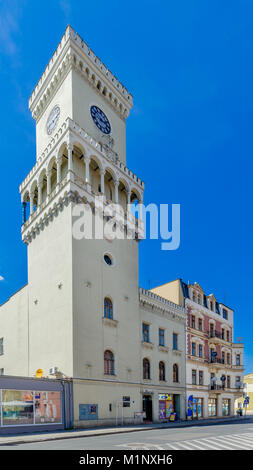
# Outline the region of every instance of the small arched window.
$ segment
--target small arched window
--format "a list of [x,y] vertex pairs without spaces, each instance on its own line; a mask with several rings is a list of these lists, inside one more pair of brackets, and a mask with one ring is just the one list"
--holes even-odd
[[104,317],[106,318],[113,319],[113,306],[112,301],[108,298],[106,297],[104,300]]
[[150,379],[150,363],[148,359],[146,358],[144,358],[143,361],[143,379]]
[[173,382],[177,383],[179,381],[178,378],[179,380],[178,371],[178,366],[179,365],[175,364],[173,366]]
[[113,375],[115,374],[114,363],[114,356],[112,352],[108,350],[107,349],[104,353],[104,374],[109,375]]
[[161,381],[165,381],[165,365],[163,361],[160,361],[159,364],[159,380]]

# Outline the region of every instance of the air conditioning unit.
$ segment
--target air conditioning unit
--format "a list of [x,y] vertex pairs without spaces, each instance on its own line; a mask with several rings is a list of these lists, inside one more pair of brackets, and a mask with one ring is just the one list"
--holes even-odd
[[58,368],[57,367],[53,367],[49,369],[49,375],[54,375],[58,372]]

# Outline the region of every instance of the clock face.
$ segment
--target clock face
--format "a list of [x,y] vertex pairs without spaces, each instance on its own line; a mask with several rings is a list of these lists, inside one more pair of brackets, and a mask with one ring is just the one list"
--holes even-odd
[[48,118],[46,126],[48,135],[50,135],[56,127],[59,119],[60,113],[60,108],[57,104],[52,110]]
[[111,126],[109,121],[108,119],[102,110],[96,106],[91,106],[90,111],[90,113],[94,122],[99,129],[105,134],[110,134],[111,130]]

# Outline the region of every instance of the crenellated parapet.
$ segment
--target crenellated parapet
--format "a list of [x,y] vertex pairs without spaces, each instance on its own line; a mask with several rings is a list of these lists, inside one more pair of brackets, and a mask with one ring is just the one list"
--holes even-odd
[[52,99],[71,68],[75,68],[82,77],[90,83],[108,102],[122,119],[125,119],[128,115],[133,103],[132,95],[128,91],[111,72],[100,60],[89,47],[72,28],[68,26],[59,44],[32,93],[29,99],[29,109],[31,110],[33,118],[37,121],[40,117]]
[[164,298],[157,295],[150,291],[143,288],[139,288],[139,292],[140,304],[144,306],[148,306],[152,308],[154,312],[158,312],[163,316],[167,316],[167,317],[180,322],[186,324],[186,309]]

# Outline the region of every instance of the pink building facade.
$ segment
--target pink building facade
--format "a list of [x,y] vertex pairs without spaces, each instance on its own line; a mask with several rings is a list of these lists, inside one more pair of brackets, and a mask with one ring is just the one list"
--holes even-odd
[[186,345],[186,378],[188,419],[195,419],[233,416],[236,412],[235,405],[235,400],[242,394],[244,369],[243,364],[243,343],[234,343],[233,318],[234,313],[232,309],[217,301],[213,294],[206,295],[200,285],[196,283],[191,285],[182,282],[182,289],[185,300],[185,306],[187,310]]

